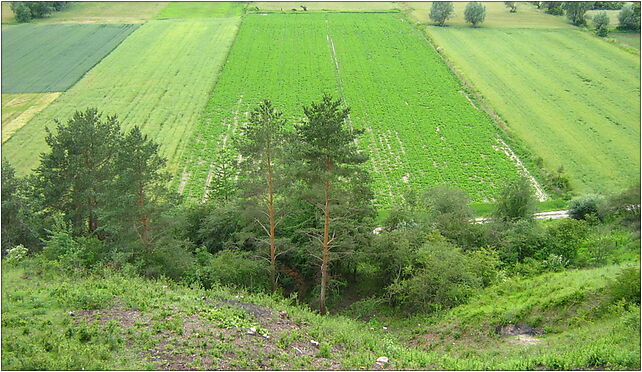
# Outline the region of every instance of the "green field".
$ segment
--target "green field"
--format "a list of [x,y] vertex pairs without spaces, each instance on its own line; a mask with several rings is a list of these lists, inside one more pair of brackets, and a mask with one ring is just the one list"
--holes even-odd
[[[150,2],[146,1],[132,2],[111,1],[103,2],[83,1],[70,2],[62,11],[53,13],[45,18],[31,20],[32,23],[76,23],[80,24],[93,23],[100,24],[111,23],[122,24],[143,23],[147,20],[152,18],[169,3],[165,2]],[[11,23],[15,22],[14,16],[9,7],[9,2],[2,1],[2,23]]]
[[38,165],[38,153],[48,150],[44,140],[45,126],[53,127],[54,119],[65,120],[71,116],[75,110],[83,110],[88,107],[97,107],[106,114],[117,115],[125,128],[138,125],[148,134],[162,145],[163,154],[172,161],[181,151],[206,102],[209,93],[236,33],[239,18],[190,21],[150,21],[142,26],[72,88],[62,95],[15,134],[3,147],[4,153],[21,175]]
[[2,33],[2,93],[28,93],[65,91],[75,83],[88,71],[122,42],[139,25],[20,25],[3,28]]
[[[626,187],[639,178],[640,156],[640,67],[639,56],[633,55],[587,33],[573,30],[512,29],[441,27],[430,26],[427,30],[444,52],[507,124],[510,132],[523,140],[535,154],[543,158],[545,167],[553,171],[562,165],[570,177],[576,190],[582,192],[604,192]],[[497,55],[502,55],[502,63],[498,63]]]
[[321,97],[323,92],[341,94],[352,109],[351,125],[367,130],[360,140],[361,146],[369,151],[371,158],[370,166],[379,203],[386,204],[399,199],[402,192],[409,188],[421,190],[435,184],[448,183],[465,189],[474,200],[492,199],[503,181],[516,175],[516,168],[498,146],[496,129],[489,117],[468,99],[457,80],[419,32],[394,14],[327,14],[312,13],[304,15],[249,15],[245,19],[231,53],[186,156],[187,165],[181,186],[190,197],[201,198],[209,173],[212,151],[226,141],[249,112],[262,98],[269,98],[290,117],[295,119],[301,116],[301,106]]
[[297,11],[302,11],[301,5],[306,6],[308,11],[330,10],[343,11],[356,11],[388,10],[400,7],[394,2],[352,2],[348,1],[344,2],[311,2],[307,1],[301,2],[276,2],[251,2],[248,6],[248,8],[257,7],[261,10],[278,10],[289,11],[292,9],[297,9]]
[[158,19],[175,18],[202,18],[221,17],[240,16],[243,12],[246,3],[242,2],[171,2],[154,17]]

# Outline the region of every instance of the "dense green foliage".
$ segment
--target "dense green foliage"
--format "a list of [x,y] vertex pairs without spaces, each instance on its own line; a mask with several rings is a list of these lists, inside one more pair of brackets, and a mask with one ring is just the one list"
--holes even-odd
[[481,23],[485,20],[486,14],[486,10],[484,5],[479,2],[471,2],[467,4],[464,13],[464,19],[474,27]]
[[[406,189],[419,190],[442,183],[450,183],[467,192],[473,201],[491,200],[503,182],[518,176],[516,167],[498,146],[498,131],[489,117],[469,100],[460,83],[425,40],[421,33],[395,14],[369,14],[310,13],[294,15],[286,14],[248,15],[245,19],[206,109],[184,158],[186,169],[183,175],[184,193],[195,200],[202,200],[215,149],[227,144],[252,107],[267,96],[282,110],[286,118],[300,118],[300,107],[324,92],[338,92],[351,108],[350,123],[354,128],[366,130],[359,140],[359,147],[370,154],[369,163],[377,205],[388,205],[399,200]],[[310,63],[301,64],[296,61],[304,59]]]
[[14,12],[16,21],[20,23],[30,22],[33,18],[43,18],[55,11],[59,11],[66,7],[68,2],[64,1],[58,1],[52,2],[44,1],[30,2],[21,1],[17,2],[11,2],[11,10]]
[[602,11],[598,13],[593,17],[593,24],[596,30],[596,34],[601,37],[604,37],[608,35],[608,30],[609,18],[606,12]]
[[[4,154],[16,169],[17,174],[26,174],[37,165],[39,153],[45,150],[45,126],[53,124],[53,120],[70,117],[76,110],[99,106],[105,112],[120,117],[127,130],[136,123],[142,131],[161,145],[161,153],[168,158],[171,174],[178,173],[176,162],[205,103],[237,29],[238,19],[213,19],[185,21],[172,20],[160,21],[150,21],[142,26],[88,73],[80,81],[32,119],[3,145]],[[46,27],[29,25],[20,27]]]
[[430,19],[434,21],[437,25],[442,26],[444,25],[446,20],[452,16],[454,9],[452,2],[442,1],[444,2],[438,1],[440,2],[433,2],[431,6],[430,14],[429,15]]
[[579,26],[586,24],[585,14],[589,10],[593,8],[594,2],[576,1],[563,2],[562,7],[565,12],[567,17],[574,25]]
[[3,54],[2,65],[2,93],[56,92],[64,91],[72,86],[134,31],[139,27],[135,25],[103,25],[60,24],[56,25],[28,25],[14,26],[2,30],[2,50]]
[[640,10],[641,8],[639,3],[627,3],[618,14],[618,18],[619,24],[618,28],[626,30],[640,31]]

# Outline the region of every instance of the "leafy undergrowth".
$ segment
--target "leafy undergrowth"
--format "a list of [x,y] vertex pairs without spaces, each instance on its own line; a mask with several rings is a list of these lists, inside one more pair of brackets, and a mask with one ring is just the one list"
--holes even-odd
[[[342,369],[533,369],[538,367],[556,369],[584,368],[639,369],[639,307],[605,303],[601,288],[620,268],[616,267],[544,275],[530,280],[510,281],[486,291],[470,303],[438,317],[422,318],[422,325],[417,325],[418,317],[390,323],[387,331],[375,320],[364,322],[341,316],[323,317],[278,296],[250,294],[221,287],[205,290],[161,280],[148,280],[105,269],[93,274],[68,274],[52,264],[32,260],[15,266],[2,264],[2,369]],[[497,334],[496,330],[510,323],[545,332],[535,336],[521,335],[506,337]],[[380,355],[390,358],[389,364],[379,365],[375,362]]]

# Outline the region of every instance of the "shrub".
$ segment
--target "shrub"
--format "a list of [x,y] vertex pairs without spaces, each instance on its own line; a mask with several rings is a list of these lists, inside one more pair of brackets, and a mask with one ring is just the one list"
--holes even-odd
[[6,260],[9,263],[16,263],[21,261],[27,256],[28,252],[27,248],[20,244],[15,247],[8,250]]
[[565,269],[569,265],[569,261],[562,256],[554,254],[550,254],[542,263],[542,267],[547,271],[559,272]]
[[469,257],[464,254],[456,247],[442,241],[443,242],[430,242],[424,245],[418,253],[418,257],[413,267],[409,267],[404,270],[404,279],[397,280],[386,288],[392,303],[400,305],[410,311],[434,311],[455,306],[463,303],[477,290],[482,287],[482,279],[476,274],[472,268],[476,263]]
[[596,35],[600,37],[604,37],[608,36],[608,29],[606,26],[602,25],[596,31]]
[[541,249],[536,256],[540,259],[545,259],[552,255],[558,256],[571,263],[575,262],[578,253],[590,231],[590,226],[585,220],[564,219],[551,224],[547,228]]
[[590,214],[601,219],[599,212],[603,203],[604,203],[604,199],[601,195],[589,194],[573,199],[569,204],[569,214],[571,218],[577,219],[581,219],[585,220]]
[[193,280],[198,281],[206,289],[211,288],[216,284],[233,286],[246,288],[260,291],[269,289],[268,266],[266,262],[251,258],[248,252],[243,252],[236,250],[223,250],[215,254],[211,254],[203,247],[197,249],[197,262],[191,275]]
[[[606,13],[605,11],[602,11],[593,16],[593,25],[597,31],[598,36],[605,36],[608,34],[608,29],[609,28],[605,27],[609,25],[609,17]],[[600,32],[605,32],[605,34],[604,35],[600,35]],[[603,30],[605,31],[600,31]]]
[[186,274],[192,270],[194,263],[194,259],[190,249],[190,245],[184,242],[176,241],[171,241],[157,245],[152,251],[142,255],[142,259],[136,263],[141,269],[141,273],[146,276],[153,277],[159,277],[164,276],[176,280],[182,279]]
[[536,207],[536,201],[532,187],[529,180],[525,177],[520,178],[509,182],[504,186],[497,201],[493,215],[496,220],[507,222],[512,222],[520,220],[531,220]]
[[636,31],[640,29],[640,4],[635,4],[627,3],[618,14],[619,25],[618,27],[619,29]]
[[641,284],[640,279],[640,267],[630,267],[622,270],[614,279],[610,281],[607,287],[607,292],[613,301],[623,300],[633,304],[640,304],[640,288]]
[[14,7],[16,8],[12,8],[14,12],[16,21],[20,23],[23,23],[30,22],[32,18],[31,10],[28,6],[21,2]]

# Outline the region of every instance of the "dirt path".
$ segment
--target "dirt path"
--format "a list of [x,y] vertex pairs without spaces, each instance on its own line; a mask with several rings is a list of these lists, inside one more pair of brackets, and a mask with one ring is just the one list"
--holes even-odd
[[[558,210],[556,211],[540,212],[533,215],[535,219],[555,219],[570,218],[569,211],[567,210]],[[475,224],[481,224],[488,223],[491,218],[489,217],[478,217],[473,220]]]

